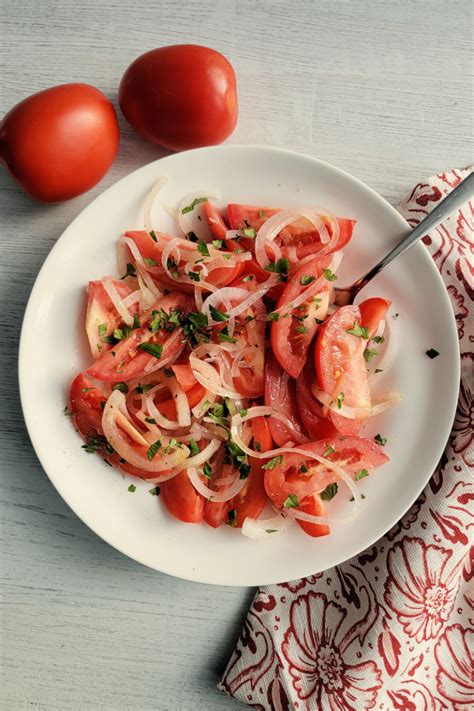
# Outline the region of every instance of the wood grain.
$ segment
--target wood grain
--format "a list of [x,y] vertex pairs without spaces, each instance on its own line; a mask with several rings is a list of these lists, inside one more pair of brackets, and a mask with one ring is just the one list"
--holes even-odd
[[[113,99],[123,70],[139,53],[161,44],[192,42],[210,45],[228,55],[237,70],[240,94],[240,121],[231,143],[272,143],[305,152],[333,163],[365,181],[394,203],[417,181],[437,171],[469,163],[473,159],[472,118],[472,3],[468,0],[365,2],[336,1],[258,2],[243,0],[134,1],[2,0],[0,23],[2,66],[1,112],[32,92],[66,81],[86,81],[99,87]],[[2,170],[0,179],[1,270],[0,291],[2,321],[0,390],[2,579],[1,632],[2,677],[0,703],[4,709],[154,709],[176,711],[233,709],[241,706],[214,690],[240,629],[254,591],[196,585],[155,573],[123,557],[92,534],[64,504],[39,466],[25,430],[19,402],[16,365],[20,324],[31,287],[45,256],[68,224],[96,195],[126,173],[164,154],[136,137],[121,118],[122,150],[108,176],[88,194],[63,205],[47,206],[31,203]]]

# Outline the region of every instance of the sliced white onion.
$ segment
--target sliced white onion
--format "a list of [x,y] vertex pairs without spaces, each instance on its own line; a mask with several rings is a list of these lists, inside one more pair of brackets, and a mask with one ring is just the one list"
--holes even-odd
[[283,534],[293,525],[293,520],[279,513],[275,516],[267,519],[254,519],[249,517],[245,518],[242,527],[242,534],[254,540],[269,540],[276,536]]
[[373,361],[373,369],[368,373],[372,383],[372,376],[374,376],[376,369],[381,369],[385,375],[392,366],[398,354],[400,345],[401,331],[400,317],[394,319],[388,315],[384,322],[384,330],[381,332],[378,331],[376,335],[380,335],[384,334],[384,342],[382,345],[383,351],[378,344],[374,344],[375,348],[380,352],[380,356],[375,357]]
[[189,448],[184,445],[176,449],[173,453],[162,455],[158,454],[151,461],[145,456],[136,451],[136,448],[129,443],[117,425],[116,419],[118,411],[127,417],[127,413],[126,402],[124,394],[117,390],[113,390],[106,403],[102,418],[102,425],[105,437],[119,455],[132,465],[147,471],[158,472],[178,467],[189,456]]
[[261,299],[264,294],[273,286],[279,282],[277,278],[271,277],[267,281],[262,283],[254,292],[250,292],[245,289],[238,287],[224,287],[219,289],[205,299],[201,311],[207,315],[210,322],[215,323],[210,314],[210,305],[216,307],[230,301],[238,301],[239,303],[234,307],[229,308],[226,312],[230,319],[243,313],[254,304]]
[[192,409],[192,414],[198,418],[202,417],[205,413],[207,406],[205,407],[206,402],[211,404],[214,403],[218,396],[207,389],[206,389],[201,399]]
[[182,334],[181,329],[178,329],[172,333],[167,344],[169,348],[170,354],[166,357],[159,359],[152,357],[143,370],[147,375],[163,368],[176,360],[181,352],[179,348],[176,352],[174,348],[175,341],[180,341],[182,338]]
[[206,499],[213,502],[224,502],[230,500],[242,490],[246,483],[246,479],[240,479],[238,470],[236,470],[235,482],[221,491],[211,489],[203,482],[196,468],[191,468],[187,470],[190,481],[196,490]]
[[141,292],[139,288],[138,290],[134,291],[122,300],[124,304],[127,309],[129,308],[140,301],[141,297]]
[[149,191],[147,195],[143,204],[143,221],[146,232],[151,232],[153,228],[151,220],[151,212],[155,199],[157,195],[168,181],[168,177],[162,176],[154,183],[152,187]]
[[215,199],[218,197],[206,191],[192,193],[185,196],[179,204],[177,214],[178,222],[180,227],[184,234],[188,234],[190,232],[194,232],[199,240],[210,241],[211,234],[203,213],[203,203],[199,203],[190,211],[183,214],[182,210],[189,205],[196,199],[205,197],[209,200],[210,198]]
[[114,306],[116,310],[120,315],[122,319],[128,326],[132,326],[133,322],[133,318],[125,305],[116,288],[112,278],[106,275],[101,281],[103,286]]
[[[218,439],[211,439],[208,445],[204,448],[196,455],[185,460],[181,468],[181,471],[183,468],[188,469],[193,467],[195,468],[200,466],[209,461],[213,455],[217,453],[220,448],[222,444],[222,441]],[[218,483],[224,483],[221,479]]]
[[332,397],[319,389],[316,382],[312,388],[312,392],[315,398],[329,410],[333,412],[349,419],[363,419],[375,416],[382,413],[392,406],[400,402],[401,398],[399,394],[395,392],[389,393],[384,401],[367,407],[352,407],[342,404],[340,408]]

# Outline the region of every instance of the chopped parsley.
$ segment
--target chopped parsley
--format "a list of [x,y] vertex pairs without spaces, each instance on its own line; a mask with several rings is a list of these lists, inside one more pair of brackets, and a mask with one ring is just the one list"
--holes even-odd
[[199,253],[204,256],[210,256],[209,250],[207,244],[202,240],[201,239],[198,243],[197,248]]
[[159,344],[151,343],[153,344],[147,343],[143,343],[138,346],[139,349],[144,351],[148,353],[158,359],[160,359],[162,355],[163,349],[163,345]]
[[377,368],[376,368],[374,372],[376,374],[384,371],[382,370],[384,369]]
[[128,488],[128,492],[133,493],[136,491],[136,486],[133,484],[131,484]]
[[102,337],[106,335],[108,326],[106,325],[108,324],[104,323],[98,326],[98,331],[99,337]]
[[140,328],[140,322],[139,317],[137,313],[134,314],[133,325],[132,327],[135,331],[135,329]]
[[155,386],[152,384],[138,384],[134,391],[138,393],[139,394],[145,393],[147,392]]
[[161,441],[162,440],[158,440],[150,446],[146,453],[146,455],[149,461],[152,461],[160,449],[162,444]]
[[160,487],[158,486],[155,487],[149,490],[149,494],[153,496],[159,496],[160,494]]
[[244,418],[248,413],[248,410],[246,409],[241,409],[239,412],[240,417]]
[[212,468],[208,462],[206,462],[203,467],[202,469],[202,473],[206,478],[211,479],[213,473]]
[[149,234],[153,241],[157,242],[157,238],[154,230],[151,230],[149,233]]
[[259,442],[254,441],[254,447],[256,451],[261,452],[262,450],[261,443]]
[[63,415],[67,417],[72,417],[73,415],[73,413],[66,405],[63,411]]
[[214,307],[215,306],[210,305],[209,308],[212,319],[217,322],[222,322],[226,321],[230,318],[229,317],[226,313],[219,310]]
[[190,455],[193,456],[197,455],[200,451],[200,449],[195,440],[191,438],[188,443],[188,446],[190,450]]
[[323,275],[325,279],[331,282],[337,280],[337,276],[328,268],[324,268],[326,269],[323,269]]
[[331,501],[337,493],[338,491],[338,483],[334,482],[330,484],[320,493],[321,500],[322,499],[326,501]]
[[336,400],[338,409],[341,409],[344,401],[344,397],[345,397],[343,392],[342,392],[338,394]]
[[387,438],[385,437],[383,437],[379,434],[377,434],[374,438],[375,442],[380,445],[384,447],[387,442]]
[[235,442],[230,437],[229,439],[225,446],[226,446],[227,457],[230,463],[231,463],[239,470],[239,479],[245,479],[249,476],[251,469],[247,462],[247,458],[245,454]]
[[187,239],[192,242],[197,242],[198,240],[198,238],[194,231],[189,231],[186,235]]
[[279,318],[280,314],[277,312],[270,312],[268,315],[268,320],[271,321],[277,321]]
[[212,240],[212,244],[216,249],[220,249],[221,248],[223,244],[223,240],[219,239],[215,239],[217,240]]
[[362,469],[355,473],[355,481],[358,481],[368,476],[370,474],[369,473],[366,469]]
[[275,457],[266,462],[262,467],[263,469],[270,470],[274,470],[277,465],[282,463],[283,459],[283,455],[279,455]]
[[284,502],[283,505],[284,508],[292,508],[297,507],[300,505],[298,497],[294,494],[290,494]]
[[249,274],[251,275],[248,275],[242,279],[242,282],[249,282],[253,280],[254,276],[255,275]]
[[157,421],[153,418],[148,418],[147,416],[144,421],[149,424],[156,425],[157,425]]
[[121,278],[121,280],[125,279],[125,278],[130,276],[134,277],[136,276],[136,272],[135,268],[132,263],[127,263],[126,267],[126,271],[124,275]]
[[125,340],[129,337],[131,332],[131,328],[129,326],[125,325],[124,324],[123,328],[115,328],[113,334],[114,339],[116,339],[116,341]]
[[200,275],[198,272],[190,271],[188,273],[189,278],[196,282],[200,282]]
[[375,342],[374,343],[380,344],[384,343],[385,339],[384,336],[375,336],[371,339]]
[[277,529],[265,529],[265,532],[269,534],[277,532]]
[[436,350],[432,348],[430,348],[430,349],[426,351],[426,355],[431,359],[433,359],[439,356],[439,352]]
[[98,451],[103,451],[108,454],[113,454],[115,451],[104,436],[91,436],[87,438],[85,445],[82,445],[82,448],[88,453],[95,453]]
[[172,377],[174,374],[173,370],[171,368],[167,367],[166,366],[163,370],[164,375],[167,377]]
[[154,267],[158,266],[158,264],[156,260],[152,258],[144,257],[143,259],[144,263],[148,266]]
[[335,450],[334,449],[332,446],[328,445],[322,456],[325,457],[329,456],[329,455],[334,453]]
[[301,334],[308,333],[308,328],[305,326],[303,325],[296,327],[295,331],[297,334]]
[[281,281],[286,281],[289,270],[289,260],[283,257],[274,262],[269,263],[265,268],[265,270],[271,272],[279,274]]
[[118,382],[113,385],[112,390],[117,390],[123,393],[123,394],[127,394],[129,390],[128,385],[124,382]]
[[265,212],[264,210],[260,210],[258,214],[259,218],[263,218],[265,216]]
[[236,509],[233,509],[228,512],[228,518],[227,525],[231,526],[232,527],[236,527],[237,523],[237,513]]
[[300,284],[304,286],[305,286],[311,283],[315,278],[314,276],[306,275],[302,275],[300,279]]
[[365,327],[360,326],[360,325],[355,322],[354,321],[354,326],[350,329],[346,330],[348,331],[346,332],[357,337],[362,337],[360,338],[368,339],[368,329]]
[[300,466],[299,471],[303,473],[307,473],[308,471],[308,470],[307,466],[303,464],[303,465]]
[[363,353],[365,361],[368,363],[370,363],[373,357],[377,355],[378,355],[378,351],[373,349],[367,348],[366,348]]
[[256,233],[255,229],[250,227],[251,228],[244,228],[243,231],[244,236],[250,238],[254,239],[256,237]]
[[190,212],[194,210],[194,209],[197,205],[208,201],[208,197],[203,197],[199,198],[196,198],[192,201],[190,205],[183,207],[181,211],[181,214],[185,214]]
[[233,343],[237,343],[236,339],[231,336],[230,336],[227,325],[225,327],[220,330],[217,335],[218,335],[218,340],[224,342]]

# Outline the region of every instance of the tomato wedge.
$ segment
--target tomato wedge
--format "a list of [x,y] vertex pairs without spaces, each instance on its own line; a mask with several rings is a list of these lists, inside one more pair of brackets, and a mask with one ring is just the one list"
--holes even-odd
[[[87,290],[88,295],[86,317],[86,330],[92,354],[94,358],[98,358],[101,354],[111,349],[111,345],[107,343],[107,339],[113,334],[114,330],[123,324],[122,318],[116,310],[101,281],[90,281]],[[111,280],[119,295],[122,299],[129,295],[132,291],[129,286],[122,281],[113,279]],[[135,305],[129,309],[132,314],[136,312],[137,306]]]
[[[361,325],[361,318],[360,309],[356,306],[345,306],[336,311],[323,326],[317,336],[315,351],[315,364],[319,386],[335,403],[339,402],[349,407],[369,407],[371,402],[369,385],[365,359],[363,355],[367,340],[360,336],[354,335],[348,331],[357,332]],[[342,434],[358,434],[363,420],[344,417],[331,410],[329,416],[336,427]]]
[[[301,218],[283,229],[277,239],[281,242],[281,250],[284,257],[291,257],[292,252],[291,248],[296,248],[296,257],[300,259],[311,254],[319,252],[323,248],[318,230],[305,218]],[[228,219],[232,229],[252,228],[257,232],[269,217],[281,211],[281,209],[237,204],[229,204],[227,208]],[[355,221],[337,217],[340,232],[338,241],[333,251],[341,249],[349,242],[352,236]],[[243,239],[242,244],[248,249],[252,249],[251,240]],[[326,221],[329,233],[331,233],[331,224]]]
[[[171,398],[165,400],[157,403],[157,408],[163,416],[172,421],[176,419],[177,414],[175,400]],[[204,395],[205,389],[201,384],[197,383],[192,387],[186,391],[189,407],[193,408],[200,402]]]
[[312,438],[316,440],[336,435],[338,432],[331,420],[323,415],[322,407],[312,394],[312,386],[316,380],[314,369],[313,361],[309,359],[296,382],[296,400],[298,413],[304,426]]
[[[161,361],[165,364],[171,359],[177,357],[184,347],[181,328],[177,327],[172,331],[161,328],[153,333],[148,327],[142,327],[132,331],[130,336],[114,345],[112,349],[100,356],[86,372],[99,381],[111,383],[130,380],[146,374],[146,367],[157,360]],[[176,310],[187,312],[191,309],[193,302],[189,297],[175,292],[163,297],[160,301],[160,310],[170,315]],[[155,355],[140,348],[144,344],[148,347],[159,347]]]
[[387,312],[392,302],[378,297],[374,297],[366,300],[359,304],[359,306],[361,317],[361,325],[366,327],[368,331],[368,336],[370,340],[375,334],[379,326],[381,320],[385,318]]
[[226,224],[221,210],[215,206],[209,200],[203,204],[203,213],[213,238],[221,240],[226,240],[226,232],[230,229]]
[[252,427],[252,431],[254,442],[254,449],[263,452],[271,450],[273,446],[273,442],[267,418],[263,417],[256,417],[251,421]]
[[291,422],[293,429],[291,430],[283,423],[272,417],[268,418],[268,424],[272,438],[279,447],[290,441],[300,444],[308,441],[298,413],[295,394],[295,383],[280,366],[274,356],[269,352],[265,369],[265,391],[264,396],[265,404],[284,414]]
[[174,517],[181,521],[188,523],[198,523],[203,520],[204,506],[205,500],[196,490],[190,481],[186,470],[184,470],[173,478],[160,484],[160,497],[169,513]]
[[[297,509],[314,516],[325,516],[325,509],[320,496],[317,494],[306,498]],[[295,521],[306,534],[312,537],[319,537],[329,535],[330,531],[330,527],[325,524],[314,523],[298,519]]]
[[323,320],[326,316],[329,303],[329,281],[319,291],[295,309],[291,309],[291,303],[305,290],[311,288],[311,283],[322,276],[323,270],[331,264],[331,256],[326,256],[316,257],[302,266],[289,281],[277,302],[276,309],[288,306],[271,325],[271,343],[272,349],[281,367],[292,377],[297,379],[305,364],[309,347],[319,327],[318,322]]

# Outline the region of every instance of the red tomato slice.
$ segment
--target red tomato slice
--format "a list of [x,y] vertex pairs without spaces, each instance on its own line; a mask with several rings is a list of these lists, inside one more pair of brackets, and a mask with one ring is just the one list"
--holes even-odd
[[258,451],[265,452],[271,450],[273,446],[273,442],[268,423],[266,417],[256,417],[251,420],[254,443],[253,447],[256,449],[259,444],[260,450]]
[[[216,528],[229,522],[229,513],[234,510],[235,514],[232,518],[233,526],[237,528],[241,528],[246,517],[257,518],[261,514],[267,500],[264,484],[263,471],[259,463],[253,460],[250,473],[241,492],[229,501],[225,502],[214,502],[206,500],[204,506],[204,518],[208,525]],[[226,476],[232,472],[232,465],[224,465],[221,475]]]
[[[268,496],[277,506],[281,507],[289,496],[296,496],[301,504],[307,497],[319,492],[337,479],[334,473],[318,464],[314,459],[308,458],[301,454],[283,454],[283,461],[271,469],[265,470],[265,488]],[[306,444],[298,447],[336,462],[348,473],[353,477],[361,470],[365,469],[369,472],[387,462],[388,458],[383,449],[372,440],[355,436],[338,436]],[[308,471],[300,471],[303,464]]]
[[[343,394],[343,404],[350,407],[361,407],[370,406],[371,400],[366,364],[363,354],[367,341],[360,337],[347,333],[356,325],[360,326],[361,320],[360,309],[356,306],[345,306],[336,311],[323,326],[317,336],[315,351],[315,365],[320,388],[336,402],[339,395]],[[359,419],[349,419],[331,411],[330,417],[337,429],[344,434],[357,434],[363,421]]]
[[160,496],[169,513],[174,517],[181,521],[189,523],[198,523],[203,520],[203,516],[205,499],[198,493],[190,481],[186,470],[184,470],[173,478],[160,484]]
[[[131,231],[124,234],[134,241],[138,248],[143,258],[156,262],[156,266],[147,265],[148,272],[162,285],[181,292],[190,293],[194,293],[194,285],[183,281],[179,277],[172,280],[162,266],[162,253],[161,246],[164,242],[169,241],[170,236],[163,233],[156,233],[160,238],[160,242],[155,242],[148,232],[144,231]],[[239,263],[229,267],[220,267],[211,270],[205,280],[220,288],[229,284],[241,273],[243,264]],[[195,251],[195,243],[189,242],[189,251]],[[178,272],[182,275],[182,268],[184,262],[177,265]],[[186,248],[180,244],[180,249]],[[202,255],[197,254],[197,258]]]
[[[164,362],[171,357],[177,357],[184,347],[181,327],[171,332],[160,330],[153,334],[148,328],[143,327],[132,331],[128,338],[117,343],[110,351],[105,353],[88,369],[87,373],[98,380],[110,383],[130,380],[144,375],[146,366],[155,360],[155,356],[141,349],[142,344],[161,346],[163,350],[159,359]],[[189,311],[192,307],[193,302],[190,298],[178,293],[171,293],[160,300],[158,307],[170,314],[174,310]]]
[[[88,296],[86,316],[86,330],[92,354],[94,358],[98,358],[101,354],[111,349],[111,345],[104,342],[103,338],[111,336],[115,328],[121,326],[123,322],[121,317],[116,310],[101,281],[90,281],[87,290]],[[112,280],[113,283],[120,297],[124,298],[129,295],[132,291],[129,286],[122,281],[118,280]],[[134,305],[131,310],[132,313],[136,312],[138,306]]]
[[367,327],[369,338],[370,340],[375,334],[378,328],[380,321],[385,318],[387,312],[391,304],[391,301],[376,297],[365,300],[359,304],[360,313],[361,315],[361,325]]
[[203,213],[212,235],[213,239],[226,240],[226,233],[229,229],[224,220],[223,215],[221,210],[215,206],[209,200],[203,204]]
[[198,382],[195,377],[193,372],[190,366],[185,364],[175,364],[170,367],[174,373],[179,384],[185,392],[186,392],[195,386]]
[[290,441],[300,444],[307,441],[303,426],[299,417],[296,403],[295,390],[295,383],[279,365],[272,353],[269,352],[265,369],[265,390],[264,397],[266,405],[283,413],[291,422],[295,432],[290,431],[283,423],[273,418],[268,418],[268,425],[273,439],[278,446],[282,446]]
[[[298,509],[312,515],[319,516],[324,516],[326,512],[320,496],[317,494],[306,498]],[[318,524],[296,519],[296,522],[306,534],[312,537],[319,537],[327,535],[330,533],[330,526],[323,524]]]
[[311,388],[316,379],[313,362],[309,358],[302,372],[296,381],[296,393],[297,409],[303,424],[310,436],[316,440],[336,435],[338,432],[331,420],[328,418],[324,417],[320,403],[314,398]]
[[[278,320],[271,323],[271,344],[273,352],[282,368],[292,377],[297,379],[305,364],[309,347],[319,327],[316,319],[322,320],[326,317],[329,300],[329,281],[320,292],[296,308],[280,314]],[[298,270],[287,284],[276,304],[277,309],[290,304],[306,289],[310,288],[311,284],[305,285],[305,281],[309,279],[315,280],[321,277],[323,270],[328,267],[331,261],[331,256],[316,257],[304,265]]]
[[[296,255],[299,259],[321,250],[322,246],[319,233],[306,218],[301,218],[282,230],[278,238],[281,242],[282,256],[291,257],[290,247],[296,247]],[[251,227],[257,232],[268,218],[281,211],[281,209],[235,204],[229,204],[227,208],[228,219],[232,229],[242,229],[246,227]],[[351,239],[355,221],[338,217],[340,233],[338,241],[333,251],[341,250]],[[251,240],[245,240],[246,249],[251,249]],[[330,224],[326,223],[329,230],[330,232]]]
[[[169,398],[161,402],[157,402],[157,406],[161,414],[169,420],[174,421],[177,415],[176,407],[174,399]],[[186,394],[190,408],[195,407],[203,397],[205,392],[205,388],[201,384],[197,383],[193,387],[186,392]]]
[[74,380],[71,386],[69,396],[69,404],[72,414],[73,423],[86,442],[93,438],[97,447],[97,453],[111,465],[131,475],[145,479],[154,478],[155,474],[138,468],[123,460],[119,455],[99,446],[98,438],[103,438],[105,448],[106,442],[102,427],[102,413],[107,399],[97,386],[81,372]]

